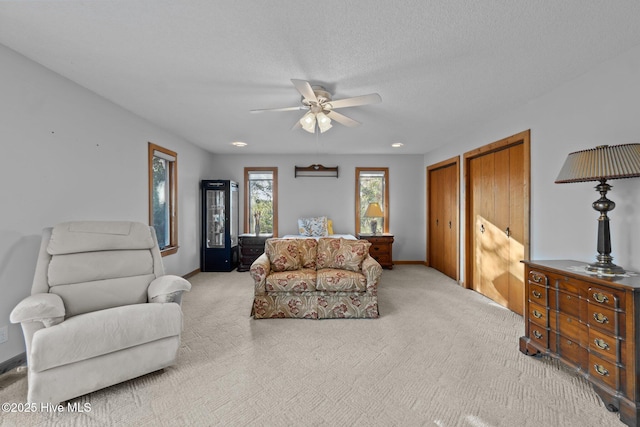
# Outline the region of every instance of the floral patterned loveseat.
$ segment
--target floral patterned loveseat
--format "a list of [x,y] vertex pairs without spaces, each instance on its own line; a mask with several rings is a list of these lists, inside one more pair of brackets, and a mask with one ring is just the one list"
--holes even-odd
[[266,240],[265,251],[251,266],[250,273],[255,282],[255,294],[252,313],[256,319],[285,317],[318,319],[325,318],[375,318],[379,316],[377,296],[377,287],[382,271],[380,264],[369,255],[369,241],[323,237],[318,239],[286,239],[274,238]]

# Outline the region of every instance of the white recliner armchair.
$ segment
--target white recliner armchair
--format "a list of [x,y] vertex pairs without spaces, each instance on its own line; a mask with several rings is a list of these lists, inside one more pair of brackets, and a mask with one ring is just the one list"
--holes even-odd
[[25,339],[28,368],[28,401],[57,403],[173,365],[180,345],[182,325],[181,295],[192,287],[187,280],[177,276],[165,275],[154,229],[140,222],[88,221],[63,223],[44,230],[31,294],[16,306],[10,316],[11,323],[21,323]]

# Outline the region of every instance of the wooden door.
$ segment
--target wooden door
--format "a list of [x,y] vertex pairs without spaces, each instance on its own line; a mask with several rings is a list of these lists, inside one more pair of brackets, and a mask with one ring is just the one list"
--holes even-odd
[[524,303],[524,279],[523,268],[520,263],[528,254],[529,160],[529,131],[517,135],[465,154],[467,195],[466,257],[466,286],[475,290],[517,313],[522,314]]
[[456,157],[431,166],[427,168],[428,191],[427,202],[428,221],[427,234],[427,255],[428,265],[456,280],[458,279],[458,247],[459,225],[458,221],[459,203],[459,159]]

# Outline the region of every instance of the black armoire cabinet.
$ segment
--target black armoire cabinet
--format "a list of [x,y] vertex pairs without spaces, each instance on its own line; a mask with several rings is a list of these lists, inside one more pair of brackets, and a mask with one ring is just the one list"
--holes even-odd
[[237,267],[238,261],[238,229],[239,225],[238,198],[238,183],[228,180],[202,180],[201,185],[202,203],[202,237],[201,260],[201,272],[230,271]]

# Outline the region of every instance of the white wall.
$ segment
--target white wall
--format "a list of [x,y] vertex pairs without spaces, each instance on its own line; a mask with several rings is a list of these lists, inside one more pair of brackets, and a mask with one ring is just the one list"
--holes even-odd
[[[0,232],[0,326],[9,325],[9,312],[30,290],[42,229],[63,221],[89,219],[148,221],[147,143],[150,141],[178,152],[179,216],[179,253],[163,258],[167,273],[183,275],[199,268],[199,180],[206,176],[212,155],[140,118],[0,45],[0,133],[2,164],[0,171],[0,193],[2,197]],[[10,325],[9,341],[0,345],[0,363],[24,352],[24,345],[19,325]]]
[[[216,155],[213,162],[211,179],[231,179],[240,183],[241,217],[241,224],[243,224],[244,188],[244,167],[271,166],[278,166],[278,235],[297,234],[297,219],[302,217],[326,215],[333,220],[335,233],[355,234],[355,167],[389,167],[389,231],[394,234],[393,256],[394,260],[407,261],[425,261],[425,211],[424,194],[425,180],[422,156],[402,155],[342,155],[338,156],[326,155],[268,155]],[[308,166],[312,164],[321,164],[328,167],[339,166],[339,179],[324,177],[294,177],[295,166]]]
[[[598,67],[544,96],[532,101],[496,120],[473,129],[445,144],[443,148],[425,155],[425,166],[429,165],[509,136],[531,128],[531,259],[572,259],[588,262],[595,261],[597,221],[599,214],[590,206],[599,196],[593,188],[598,183],[554,184],[555,180],[566,158],[568,153],[605,144],[613,145],[640,142],[640,45],[624,54]],[[614,188],[607,196],[616,203],[616,208],[609,215],[611,220],[612,254],[615,263],[629,270],[640,271],[640,178],[609,181]],[[464,254],[462,250],[461,271],[463,276]],[[464,206],[462,202],[461,225],[464,218]],[[464,203],[464,187],[460,197]],[[464,243],[464,229],[460,240]]]

